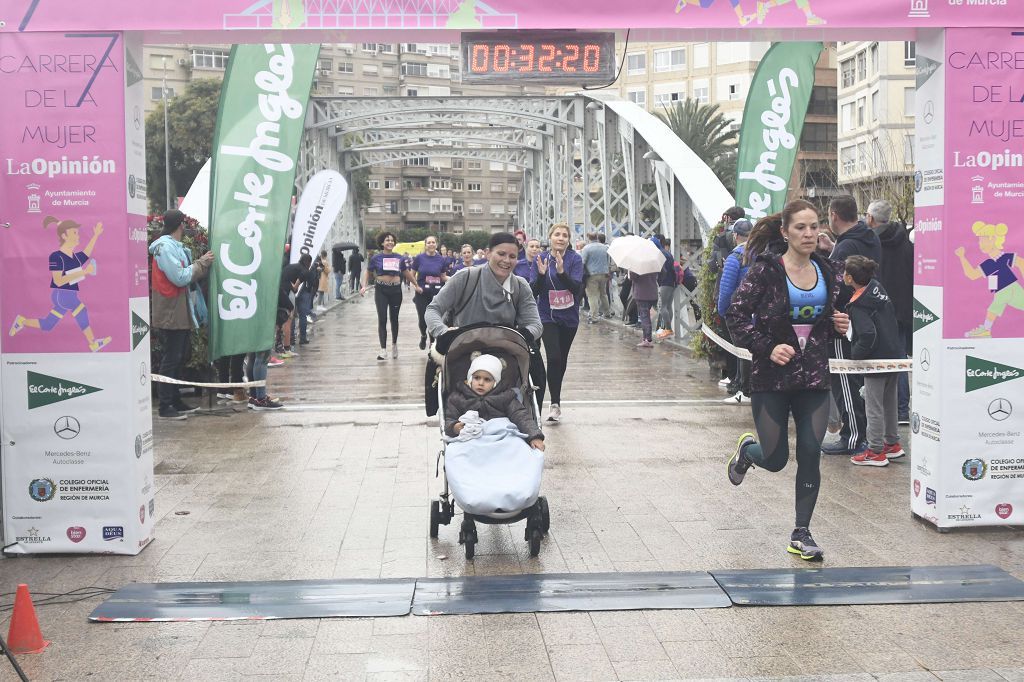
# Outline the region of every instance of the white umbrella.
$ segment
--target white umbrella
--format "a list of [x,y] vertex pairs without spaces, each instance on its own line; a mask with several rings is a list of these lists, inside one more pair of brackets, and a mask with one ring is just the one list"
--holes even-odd
[[648,274],[658,272],[662,269],[666,259],[665,255],[649,239],[645,239],[635,235],[626,235],[614,239],[609,246],[608,255],[618,266],[639,274]]

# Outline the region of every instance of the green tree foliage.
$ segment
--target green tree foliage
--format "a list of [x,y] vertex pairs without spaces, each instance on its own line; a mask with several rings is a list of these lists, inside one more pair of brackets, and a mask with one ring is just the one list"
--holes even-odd
[[[168,116],[171,198],[185,195],[202,166],[210,156],[222,82],[211,79],[200,79],[190,82],[184,93],[168,100]],[[163,213],[166,209],[164,150],[164,120],[163,101],[146,119],[146,162],[148,202],[152,213]]]
[[730,193],[734,193],[735,189],[737,133],[730,129],[731,122],[720,110],[718,104],[702,104],[696,100],[689,98],[676,102],[670,107],[666,107],[656,114],[689,148],[711,168]]

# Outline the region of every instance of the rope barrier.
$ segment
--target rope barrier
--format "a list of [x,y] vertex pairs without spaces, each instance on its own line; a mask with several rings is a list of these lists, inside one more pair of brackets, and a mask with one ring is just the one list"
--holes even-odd
[[156,374],[152,374],[151,379],[156,382],[188,386],[192,386],[206,388],[240,388],[259,387],[266,386],[266,380],[243,382],[237,382],[217,383],[186,381],[171,378]]
[[[829,371],[834,374],[865,374],[899,372],[908,372],[913,370],[913,359],[862,360],[833,359],[829,361]],[[750,360],[751,356],[749,351],[731,344],[703,323],[701,330],[705,336],[729,353],[741,359]]]

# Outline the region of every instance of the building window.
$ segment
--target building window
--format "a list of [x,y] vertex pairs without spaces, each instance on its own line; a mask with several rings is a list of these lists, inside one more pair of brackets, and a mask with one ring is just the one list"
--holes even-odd
[[350,95],[348,96],[354,95],[354,86],[337,86],[337,94],[340,95]]
[[861,98],[857,100],[857,127],[860,128],[864,127],[865,123],[865,118],[866,98]]
[[430,199],[430,213],[452,213],[452,203],[450,199],[446,198],[442,198],[438,199]]
[[804,125],[801,137],[800,146],[800,151],[813,152],[822,152],[835,153],[837,146],[837,129],[835,125],[830,123],[815,123],[809,122]]
[[[153,87],[151,91],[151,100],[155,101],[159,101],[163,99],[162,91],[162,87]],[[167,98],[169,99],[174,97],[175,95],[174,89],[167,87],[166,90]]]
[[845,175],[852,175],[856,169],[856,147],[851,146],[840,149],[840,160],[842,171]]
[[503,182],[492,182],[490,185],[490,191],[493,193],[500,193],[504,191],[505,186]]
[[365,76],[378,76],[378,69],[377,65],[362,65],[362,74]]
[[385,178],[383,186],[384,190],[395,190],[399,189],[399,183],[397,178]]
[[384,54],[395,54],[395,49],[393,44],[377,44],[377,52]]
[[408,166],[414,166],[425,167],[429,165],[429,161],[428,157],[416,157],[403,160],[403,165]]
[[844,88],[852,87],[855,82],[855,63],[854,59],[843,60],[840,65],[841,81],[841,86]]
[[709,45],[706,43],[698,43],[693,46],[693,68],[707,68],[709,63]]
[[398,214],[398,200],[390,200],[385,202],[386,206],[386,212],[392,214]]
[[854,128],[854,121],[853,117],[854,111],[854,103],[843,104],[841,111],[841,124],[843,132],[848,132]]
[[519,192],[519,188],[517,183],[508,183],[507,188],[507,192],[510,193],[517,193]]
[[635,53],[627,55],[627,71],[628,75],[638,75],[646,73],[646,53]]
[[452,159],[452,169],[464,169],[464,163],[463,159]]
[[873,43],[870,48],[870,63],[871,75],[876,75],[879,71],[879,43]]
[[483,213],[483,205],[478,203],[472,203],[474,204],[469,204],[468,209],[468,213],[472,215],[478,215]]
[[904,88],[904,111],[903,115],[906,117],[911,117],[915,116],[915,98],[916,88],[912,87]]
[[478,182],[467,182],[467,190],[471,192],[481,192],[482,183]]
[[383,88],[383,96],[398,96],[398,86],[386,85]]
[[811,99],[808,108],[807,114],[813,115],[833,116],[837,110],[837,88],[834,86],[817,86],[813,86]]
[[435,190],[451,190],[452,183],[450,178],[431,178],[430,183],[430,189]]
[[376,53],[377,44],[375,43],[361,43],[361,51],[369,53]]
[[431,199],[406,199],[407,211],[412,212],[429,212]]
[[322,75],[329,75],[333,68],[333,63],[331,59],[327,58],[319,58],[318,61],[317,68],[321,76]]
[[338,62],[338,71],[341,73],[354,73],[354,66],[352,62]]
[[382,64],[381,67],[381,72],[383,76],[388,77],[394,77],[396,72],[395,67],[396,65],[392,64]]
[[683,93],[679,92],[671,92],[669,93],[655,93],[654,98],[654,103],[656,107],[669,107],[674,103],[683,99],[684,99]]
[[490,215],[494,216],[503,215],[504,213],[504,205],[498,204],[493,204],[489,206],[490,211]]
[[646,89],[629,90],[627,94],[629,101],[642,107],[646,106]]
[[428,66],[426,63],[414,62],[408,62],[401,65],[401,74],[408,76],[421,76],[426,77],[428,74]]
[[499,162],[491,161],[489,164],[489,169],[492,171],[503,171],[504,167],[503,163]]
[[694,84],[694,90],[693,99],[702,104],[707,104],[709,101],[709,88],[707,84],[701,85]]
[[462,215],[464,212],[464,205],[461,203],[452,203],[452,210],[455,214]]
[[728,84],[728,100],[739,100],[738,84]]
[[363,89],[363,96],[374,97],[378,96],[378,88],[374,87],[367,87]]
[[879,120],[880,108],[880,95],[879,91],[874,91],[871,95],[872,122],[876,122]]
[[222,50],[192,50],[192,64],[193,68],[225,69],[228,63],[229,53]]
[[482,161],[469,160],[471,161],[467,161],[466,168],[469,170],[482,170]]
[[867,145],[866,143],[859,143],[857,146],[857,154],[859,161],[859,168],[863,171],[867,171],[869,166],[869,159]]
[[369,189],[374,190],[379,190],[381,187],[381,183],[379,179],[372,179],[367,181],[367,185]]
[[417,97],[418,95],[418,89],[412,88],[407,88],[406,92],[406,96],[411,97]]
[[858,82],[867,78],[867,56],[865,51],[861,51],[856,56],[856,76]]
[[514,216],[518,214],[518,206],[514,204],[510,204],[509,206],[508,204],[507,210],[508,214]]
[[904,42],[904,63],[906,67],[915,67],[916,63],[916,46],[915,42],[907,41],[909,42]]
[[453,180],[452,187],[453,191],[460,191],[460,192],[464,190],[464,180]]
[[684,69],[686,65],[686,48],[676,48],[678,49],[656,50],[654,54],[654,63],[656,72],[678,71]]

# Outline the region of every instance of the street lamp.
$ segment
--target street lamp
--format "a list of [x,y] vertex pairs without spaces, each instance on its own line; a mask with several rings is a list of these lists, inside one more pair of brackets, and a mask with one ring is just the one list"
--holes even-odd
[[166,209],[169,210],[176,207],[172,204],[170,179],[169,160],[168,105],[166,80],[167,70],[166,65],[167,57],[162,57],[163,76],[162,87],[162,96],[164,113],[165,161],[165,187]]

